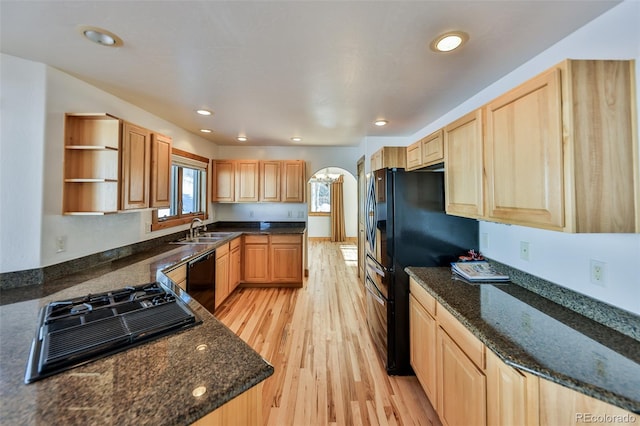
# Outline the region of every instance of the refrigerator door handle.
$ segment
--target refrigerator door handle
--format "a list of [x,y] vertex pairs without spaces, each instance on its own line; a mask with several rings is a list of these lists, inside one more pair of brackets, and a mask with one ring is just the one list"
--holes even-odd
[[387,268],[381,265],[378,261],[368,254],[367,255],[367,268],[375,272],[382,277],[385,277],[386,275]]
[[366,279],[366,283],[365,287],[366,289],[373,297],[378,303],[384,306],[385,305],[385,301],[384,297],[373,281],[367,276]]

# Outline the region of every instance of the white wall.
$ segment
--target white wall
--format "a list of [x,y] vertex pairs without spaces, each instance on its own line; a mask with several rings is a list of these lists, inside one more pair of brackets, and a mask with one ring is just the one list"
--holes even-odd
[[[487,235],[488,245],[480,247],[483,253],[489,257],[534,275],[640,315],[640,270],[637,266],[637,257],[640,252],[640,234],[599,234],[575,235],[523,227],[480,222],[480,236]],[[440,128],[565,59],[640,59],[640,1],[627,1],[620,4],[488,87],[412,136],[409,140],[414,141]],[[591,284],[589,272],[591,259],[606,262],[605,288]],[[520,240],[530,242],[531,257],[528,262],[520,260],[519,253]],[[636,64],[636,81],[640,81],[640,64]]]
[[[151,210],[104,216],[62,216],[64,112],[108,112],[126,120],[172,137],[175,147],[207,157],[216,156],[216,145],[67,74],[41,64],[2,54],[2,145],[1,218],[2,229],[0,273],[42,267],[174,232],[181,228],[145,233],[145,223],[151,222]],[[57,254],[56,237],[66,237],[66,251]]]

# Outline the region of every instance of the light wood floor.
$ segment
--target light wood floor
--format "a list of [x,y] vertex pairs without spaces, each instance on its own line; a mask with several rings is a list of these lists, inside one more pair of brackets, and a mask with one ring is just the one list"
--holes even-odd
[[415,377],[388,376],[375,352],[365,321],[363,288],[357,277],[357,251],[355,245],[349,243],[309,242],[309,276],[302,289],[239,289],[216,311],[216,316],[274,366],[275,374],[264,382],[263,403],[263,415],[266,425],[431,425],[440,426],[440,422]]

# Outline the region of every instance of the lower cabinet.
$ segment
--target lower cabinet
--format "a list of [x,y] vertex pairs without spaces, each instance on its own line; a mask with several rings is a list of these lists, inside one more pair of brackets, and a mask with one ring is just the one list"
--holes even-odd
[[436,360],[437,328],[437,324],[435,319],[415,297],[411,293],[409,302],[410,310],[410,361],[414,371],[427,396],[435,407],[437,406],[436,387],[436,377],[437,365]]
[[229,242],[216,248],[215,285],[215,308],[218,308],[228,296],[230,292],[229,287],[230,265]]
[[478,368],[441,326],[437,335],[438,366],[437,385],[437,411],[443,424],[452,426],[457,425],[474,425],[479,426],[486,425],[486,378],[483,371]]
[[239,284],[241,280],[242,253],[241,246],[241,238],[239,237],[230,242],[230,249],[229,290],[229,295],[236,289]]
[[187,264],[183,264],[183,265],[166,272],[165,273],[175,284],[185,291],[187,290],[186,286],[187,274]]
[[263,422],[262,417],[262,393],[263,381],[243,393],[237,396],[209,414],[193,423],[192,426],[223,426],[232,425],[255,426],[262,426]]
[[531,426],[539,424],[538,386],[539,378],[507,365],[496,354],[487,350],[487,421],[489,425],[512,425]]
[[244,254],[243,283],[250,286],[276,286],[302,286],[302,234],[273,234],[271,235],[244,235]]

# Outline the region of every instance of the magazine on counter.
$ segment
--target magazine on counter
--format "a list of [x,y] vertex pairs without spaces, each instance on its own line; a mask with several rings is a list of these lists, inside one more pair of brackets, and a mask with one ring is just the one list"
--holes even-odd
[[510,276],[498,273],[487,261],[478,261],[474,262],[456,262],[451,264],[452,268],[452,272],[461,276],[471,282],[500,282],[509,281],[509,277]]

